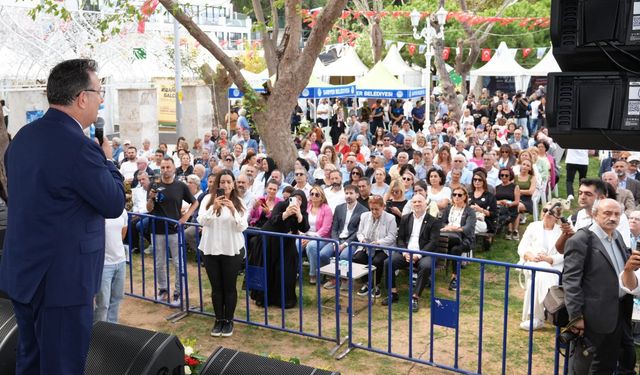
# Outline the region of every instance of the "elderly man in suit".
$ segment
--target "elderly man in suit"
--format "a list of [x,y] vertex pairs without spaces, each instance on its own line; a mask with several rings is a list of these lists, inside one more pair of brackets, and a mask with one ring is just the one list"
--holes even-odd
[[[335,210],[332,223],[331,238],[339,241],[338,255],[341,255],[350,243],[357,240],[357,232],[359,227],[361,215],[367,211],[365,207],[357,201],[359,194],[359,189],[354,185],[348,185],[344,187],[345,199],[345,203],[338,205]],[[335,256],[334,244],[330,243],[323,247],[320,251],[320,266],[328,264],[330,257]],[[331,280],[324,284],[324,288],[329,289],[335,288],[335,280]]]
[[[438,248],[438,243],[443,221],[428,214],[426,198],[421,194],[415,194],[412,199],[412,212],[401,217],[397,239],[397,247],[413,250],[436,252]],[[389,271],[388,264],[391,260],[391,285],[387,285],[392,304],[399,299],[397,291],[395,270],[400,269],[408,269],[411,263],[418,275],[417,282],[412,297],[412,308],[415,313],[419,308],[418,300],[424,288],[428,286],[431,273],[432,257],[416,254],[397,252],[393,252],[392,256],[385,261],[384,268],[385,272]],[[389,303],[389,297],[382,301],[383,305]],[[389,280],[388,275],[384,280]]]
[[[632,373],[635,362],[635,353],[631,350],[628,358],[621,357],[625,344],[631,342],[631,316],[633,305],[633,298],[620,286],[619,276],[624,270],[629,254],[620,234],[616,229],[618,225],[622,211],[619,203],[612,199],[604,199],[595,203],[593,207],[594,224],[579,230],[566,242],[563,281],[565,293],[565,300],[572,332],[585,337],[572,343],[572,356],[570,360],[570,374],[611,374],[617,369],[617,373]],[[593,354],[585,356],[582,350],[587,346],[592,346],[595,350]]]
[[[374,195],[368,200],[370,212],[366,212],[361,215],[357,236],[358,242],[374,245],[385,246],[391,246],[395,245],[397,232],[397,226],[394,214],[384,211],[385,206],[383,198],[378,195]],[[388,256],[388,252],[379,248],[362,246],[356,249],[352,256],[352,262],[362,264],[369,264],[369,258],[371,258],[371,264],[376,267],[375,281],[371,288],[371,292],[374,298],[378,298],[381,294],[378,286],[382,278],[382,271],[383,265]],[[361,296],[366,296],[370,290],[367,276],[361,279],[365,283],[357,294]],[[349,251],[343,251],[340,255],[341,260],[349,260]]]
[[[6,291],[13,303],[19,334],[17,353],[16,374],[83,374],[91,335],[93,318],[93,299],[100,286],[105,253],[105,218],[117,218],[123,213],[125,198],[122,177],[111,160],[112,150],[105,137],[101,146],[84,135],[83,130],[96,121],[99,107],[103,100],[104,92],[97,74],[97,64],[94,60],[76,59],[61,62],[52,69],[47,82],[47,97],[50,107],[43,117],[23,127],[17,134],[9,146],[5,159],[8,177],[9,204],[8,223],[4,252],[0,266],[0,289]],[[56,160],[57,168],[51,168],[51,160]]]

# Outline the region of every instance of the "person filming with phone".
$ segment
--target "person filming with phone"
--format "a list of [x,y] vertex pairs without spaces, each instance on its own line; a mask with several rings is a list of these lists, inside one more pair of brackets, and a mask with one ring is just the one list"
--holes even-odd
[[[172,157],[166,157],[160,162],[161,174],[160,181],[152,186],[147,196],[147,210],[153,216],[164,217],[175,220],[182,224],[186,223],[198,207],[198,202],[191,193],[187,185],[175,179],[175,166]],[[158,299],[162,302],[169,302],[175,306],[180,305],[180,285],[178,231],[178,226],[174,223],[158,220],[151,224],[152,231],[155,225],[155,235],[153,241],[155,247],[156,273],[158,284]],[[171,252],[171,261],[174,265],[175,270],[173,295],[170,301],[167,276],[167,251]],[[181,215],[182,200],[191,204],[185,213]]]

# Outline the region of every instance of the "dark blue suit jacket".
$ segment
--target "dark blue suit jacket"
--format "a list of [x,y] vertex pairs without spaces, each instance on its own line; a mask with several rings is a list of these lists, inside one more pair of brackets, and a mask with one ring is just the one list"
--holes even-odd
[[107,161],[100,146],[85,136],[79,124],[68,115],[55,109],[49,109],[43,117],[25,126],[16,134],[5,155],[5,162],[8,178],[8,226],[6,234],[4,252],[0,266],[0,289],[6,291],[12,299],[22,303],[30,303],[38,287],[44,282],[44,306],[69,306],[90,304],[99,287],[103,268],[105,239],[104,218],[117,218],[122,212],[126,200],[121,175],[112,162]]

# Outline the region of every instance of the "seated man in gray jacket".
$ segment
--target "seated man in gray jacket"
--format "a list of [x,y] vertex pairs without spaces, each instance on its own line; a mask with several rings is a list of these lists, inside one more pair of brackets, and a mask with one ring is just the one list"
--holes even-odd
[[[382,197],[378,195],[374,195],[369,198],[369,204],[370,212],[366,212],[361,215],[357,236],[358,242],[374,245],[387,246],[394,246],[396,241],[397,227],[394,215],[384,211],[384,202]],[[369,264],[369,257],[371,257],[371,264],[376,267],[375,281],[372,287],[372,295],[376,298],[381,296],[379,286],[383,271],[382,267],[388,256],[388,251],[374,247],[363,246],[359,246],[352,256],[352,262],[362,264]],[[369,292],[368,277],[366,276],[361,279],[365,284],[357,293],[361,296],[366,296]],[[349,256],[348,251],[343,251],[340,255],[340,260],[348,260]]]

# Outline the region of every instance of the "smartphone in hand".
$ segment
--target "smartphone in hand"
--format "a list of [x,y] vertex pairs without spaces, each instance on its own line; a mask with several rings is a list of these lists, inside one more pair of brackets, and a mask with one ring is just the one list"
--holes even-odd
[[220,188],[219,187],[216,191],[216,197],[223,197],[225,196],[225,192],[224,189]]

